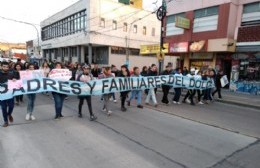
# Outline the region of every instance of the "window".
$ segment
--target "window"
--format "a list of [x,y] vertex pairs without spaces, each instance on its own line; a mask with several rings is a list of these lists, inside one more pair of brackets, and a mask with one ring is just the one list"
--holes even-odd
[[183,29],[176,27],[175,28],[176,17],[180,16],[181,17],[185,17],[185,14],[183,13],[178,13],[180,14],[176,14],[168,16],[167,15],[166,22],[166,36],[179,35],[184,33],[184,29]]
[[145,25],[143,28],[143,35],[146,35],[147,29]]
[[244,5],[243,13],[247,13],[260,12],[260,2],[254,2],[256,3],[252,3]]
[[213,6],[215,7],[211,7],[197,10],[194,12],[194,18],[195,16],[193,27],[193,31],[194,33],[199,32],[213,31],[217,30],[218,24],[218,6]]
[[113,20],[112,29],[115,30],[117,29],[117,21]]
[[152,28],[152,34],[150,35],[155,36],[155,28]]
[[100,20],[100,27],[105,27],[105,20],[106,19],[102,18]]
[[128,27],[127,23],[124,23],[123,30],[125,32],[127,32]]
[[42,36],[42,41],[47,40],[63,36],[65,36],[76,33],[76,32],[80,32],[86,29],[86,10],[82,10],[84,11],[81,11],[72,15],[61,20],[52,24],[42,28],[41,32]]
[[216,7],[212,7],[196,10],[195,10],[194,14],[195,18],[199,18],[211,16],[216,15],[218,15],[218,6],[214,6]]
[[260,2],[254,2],[256,3],[252,3],[244,5],[243,12],[242,20],[242,24],[240,25],[244,26],[248,26],[259,25],[260,23]]
[[133,32],[136,33],[137,33],[137,25],[134,25]]

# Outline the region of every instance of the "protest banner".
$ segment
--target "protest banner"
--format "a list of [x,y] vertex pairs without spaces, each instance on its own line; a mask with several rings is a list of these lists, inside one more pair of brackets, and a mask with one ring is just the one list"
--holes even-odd
[[22,80],[8,80],[8,90],[19,89],[22,87]]
[[160,87],[162,85],[168,85],[174,87],[178,87],[190,89],[196,89],[203,90],[209,88],[213,88],[214,84],[213,80],[204,80],[192,78],[186,76],[168,75],[164,75],[160,76],[137,77],[121,78],[123,77],[115,78],[110,78],[97,80],[93,80],[89,82],[85,83],[77,81],[68,81],[46,78],[40,78],[28,80],[23,80],[22,87],[17,89],[15,88],[11,90],[8,89],[8,84],[0,84],[0,91],[1,95],[0,100],[8,99],[13,97],[13,96],[25,94],[47,92],[55,92],[65,94],[78,96],[81,95],[100,95],[109,93],[126,91],[137,90],[141,90]]
[[49,74],[49,78],[59,80],[66,81],[70,79],[71,79],[72,75],[72,72],[68,69],[53,69]]

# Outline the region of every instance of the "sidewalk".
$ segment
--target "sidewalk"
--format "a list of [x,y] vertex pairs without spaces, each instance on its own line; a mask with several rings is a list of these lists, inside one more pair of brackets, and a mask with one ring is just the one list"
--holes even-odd
[[222,89],[222,95],[223,99],[219,100],[220,102],[225,103],[237,105],[246,107],[257,108],[255,109],[260,109],[260,96],[258,95],[252,95],[244,93],[240,93],[232,92],[231,91]]
[[[260,96],[258,95],[252,95],[245,93],[238,93],[232,92],[228,90],[224,89],[223,88],[221,93],[222,95],[222,99],[216,101],[218,101],[224,103],[236,105],[240,106],[253,108],[258,109],[260,110]],[[172,88],[170,91],[170,94],[174,94],[174,90]],[[185,89],[182,93],[182,95],[183,97],[186,93]],[[162,92],[161,88],[160,90],[159,88],[158,91]],[[216,93],[215,98],[217,98],[217,94]]]

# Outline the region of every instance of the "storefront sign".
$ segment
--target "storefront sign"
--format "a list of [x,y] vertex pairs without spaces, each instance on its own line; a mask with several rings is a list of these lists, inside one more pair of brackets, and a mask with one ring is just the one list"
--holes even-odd
[[[160,44],[156,44],[154,45],[141,45],[140,48],[140,54],[144,55],[147,54],[156,54],[160,52]],[[164,53],[168,53],[169,45],[168,43],[164,43],[163,48],[164,46],[164,50],[161,51]]]
[[195,42],[191,43],[190,47],[190,51],[193,52],[198,52],[204,50],[202,51],[207,51],[205,49],[205,45],[206,41],[202,40],[204,41]]
[[175,26],[177,27],[186,29],[190,29],[190,20],[186,18],[178,16],[177,15],[176,20]]
[[184,53],[188,52],[188,42],[182,42],[180,43],[170,43],[169,52],[170,53]]

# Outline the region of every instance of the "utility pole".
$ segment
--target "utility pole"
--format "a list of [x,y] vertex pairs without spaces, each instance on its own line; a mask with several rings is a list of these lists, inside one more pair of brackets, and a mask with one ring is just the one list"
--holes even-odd
[[159,52],[157,57],[159,66],[159,72],[162,72],[163,68],[164,64],[163,66],[164,60],[164,55],[163,50],[165,49],[163,45],[164,43],[164,33],[165,29],[164,26],[164,22],[163,22],[166,16],[167,10],[167,8],[165,0],[162,0],[162,5],[157,11],[157,19],[161,21],[161,26],[160,43],[160,52]]

